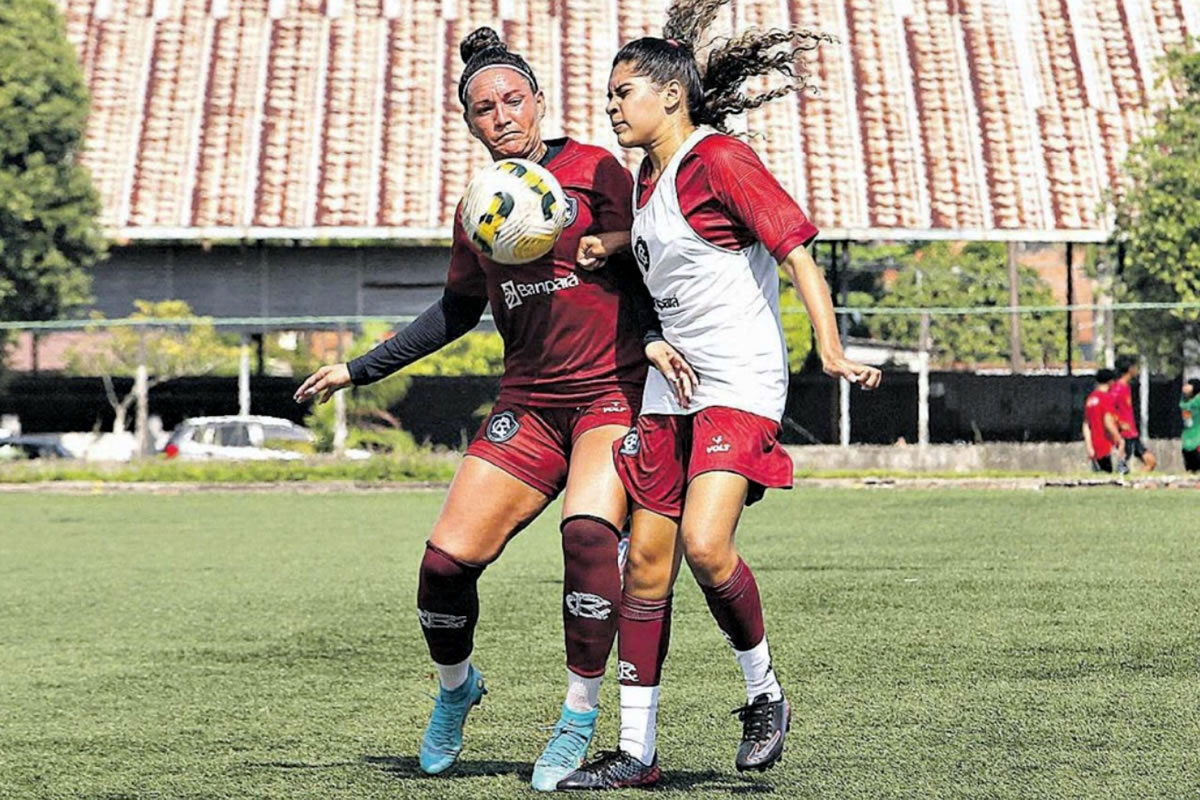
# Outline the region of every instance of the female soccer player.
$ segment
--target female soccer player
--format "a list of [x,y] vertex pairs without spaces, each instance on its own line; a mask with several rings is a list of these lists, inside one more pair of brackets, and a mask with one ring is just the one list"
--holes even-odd
[[791,487],[793,463],[777,441],[788,381],[787,358],[778,309],[778,267],[781,263],[809,310],[825,372],[874,389],[881,373],[843,357],[829,291],[805,247],[818,232],[747,145],[724,133],[726,118],[795,90],[790,86],[749,98],[741,92],[746,78],[776,71],[791,77],[800,51],[814,48],[824,37],[797,31],[749,32],[713,51],[702,74],[693,51],[724,0],[678,0],[671,6],[663,38],[642,38],[624,46],[613,61],[607,111],[620,145],[647,153],[635,181],[633,252],[657,308],[665,341],[647,345],[647,355],[658,369],[650,371],[636,428],[614,449],[619,473],[635,504],[620,618],[621,729],[618,750],[604,754],[559,783],[560,790],[652,785],[660,778],[654,737],[661,668],[668,647],[671,593],[682,553],[744,673],[748,702],[739,712],[744,728],[736,759],[737,769],[767,769],[780,758],[790,709],[773,671],[755,578],[734,547],[734,534],[743,506],[761,498],[766,487]]
[[533,772],[533,788],[548,790],[583,762],[597,715],[597,695],[616,629],[621,585],[617,557],[619,530],[627,516],[627,495],[613,467],[611,444],[627,432],[636,414],[647,367],[639,330],[652,324],[654,312],[631,259],[613,259],[606,268],[587,272],[629,244],[632,178],[609,152],[568,139],[544,141],[539,130],[546,103],[533,72],[523,58],[508,51],[491,28],[479,28],[460,44],[465,65],[459,87],[466,125],[495,160],[516,157],[539,162],[554,174],[570,199],[569,223],[550,254],[526,265],[499,265],[471,250],[460,219],[456,219],[450,267],[443,297],[397,335],[350,363],[324,367],[307,379],[295,394],[298,401],[320,395],[323,403],[340,387],[373,383],[454,340],[476,325],[489,301],[506,350],[499,401],[471,444],[450,488],[419,568],[418,616],[442,685],[420,749],[420,767],[432,775],[448,769],[461,753],[464,719],[486,692],[482,676],[470,660],[478,614],[477,580],[513,536],[531,522],[559,492],[566,491],[561,529],[564,560],[563,615],[567,662],[567,693],[559,721]]

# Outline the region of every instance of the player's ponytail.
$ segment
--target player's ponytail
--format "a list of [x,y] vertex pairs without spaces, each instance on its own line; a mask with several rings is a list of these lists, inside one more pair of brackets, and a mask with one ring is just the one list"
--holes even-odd
[[469,84],[476,74],[485,69],[497,66],[503,66],[514,70],[523,75],[529,82],[534,93],[539,91],[538,82],[530,66],[520,55],[510,52],[500,38],[496,31],[489,27],[480,27],[464,38],[460,44],[460,55],[465,65],[458,86],[458,96],[463,105],[466,106],[466,95]]
[[[639,72],[659,84],[676,79],[685,87],[689,117],[696,125],[708,125],[729,134],[726,118],[760,106],[774,99],[813,87],[803,55],[825,42],[836,42],[832,36],[807,30],[751,30],[711,48],[702,70],[695,52],[715,43],[705,36],[719,9],[730,0],[677,0],[670,6],[662,38],[648,37],[632,41],[620,49],[613,63],[631,62]],[[742,86],[749,78],[777,73],[787,78],[787,84],[755,95],[745,93]]]

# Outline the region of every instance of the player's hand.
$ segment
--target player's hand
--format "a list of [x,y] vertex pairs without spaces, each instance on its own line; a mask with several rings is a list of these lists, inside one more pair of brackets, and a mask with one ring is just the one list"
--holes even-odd
[[580,268],[590,271],[603,267],[609,257],[629,247],[631,233],[627,232],[608,232],[583,236],[580,240],[576,255],[576,263]]
[[677,401],[686,409],[689,405],[699,380],[693,369],[681,355],[669,343],[659,340],[646,345],[645,352],[648,359],[664,376],[673,387]]
[[321,396],[318,402],[322,404],[326,402],[339,390],[351,384],[351,380],[347,363],[324,366],[307,378],[297,390],[294,395],[295,402],[302,403],[320,394]]
[[825,373],[831,377],[842,378],[853,384],[860,384],[864,390],[871,390],[878,387],[882,379],[882,374],[879,369],[861,364],[842,357],[823,359],[823,368]]

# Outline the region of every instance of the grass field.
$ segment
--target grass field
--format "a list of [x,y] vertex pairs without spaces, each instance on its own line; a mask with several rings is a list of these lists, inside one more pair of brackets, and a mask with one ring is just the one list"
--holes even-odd
[[[483,577],[476,659],[492,691],[467,724],[467,750],[452,776],[420,778],[414,752],[436,688],[413,611],[416,564],[442,494],[405,494],[104,496],[0,495],[0,797],[129,798],[496,798],[528,796],[527,778],[561,700],[560,565],[555,516],[546,514]],[[737,669],[689,576],[681,579],[661,716],[660,753],[668,795],[877,798],[1195,797],[1200,781],[1200,637],[1196,633],[1200,555],[1196,492],[1099,489],[1034,492],[807,490],[775,494],[746,514],[741,545],[762,586],[776,665],[796,708],[784,764],[764,776],[740,777],[731,767],[739,726],[727,713],[744,699]],[[615,743],[616,690],[606,685],[599,747]]]

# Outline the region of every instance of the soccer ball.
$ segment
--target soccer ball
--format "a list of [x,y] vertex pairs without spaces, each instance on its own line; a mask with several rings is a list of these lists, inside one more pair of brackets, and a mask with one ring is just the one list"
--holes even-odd
[[485,257],[502,264],[522,264],[538,259],[551,250],[565,226],[568,216],[568,200],[556,178],[547,169],[530,161],[519,159],[504,159],[484,167],[470,181],[463,198],[461,219],[468,239],[474,248]]

